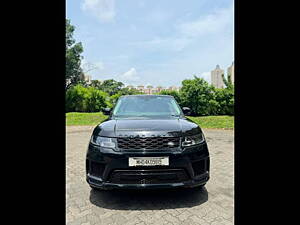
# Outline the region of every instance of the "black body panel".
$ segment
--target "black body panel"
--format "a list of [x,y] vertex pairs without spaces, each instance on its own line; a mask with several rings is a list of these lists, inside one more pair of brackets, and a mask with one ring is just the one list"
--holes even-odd
[[[198,135],[202,132],[201,128],[196,124],[182,115],[178,117],[147,118],[125,119],[115,118],[111,116],[105,121],[98,125],[93,131],[93,136],[99,136],[103,137],[114,138],[116,145],[114,149],[101,147],[90,142],[86,157],[86,178],[91,187],[106,189],[117,188],[162,188],[185,187],[193,187],[205,184],[209,179],[210,161],[208,148],[205,138],[203,142],[189,147],[182,147],[182,142],[186,136]],[[161,157],[159,156],[169,157],[169,166],[145,166],[129,167],[129,157]],[[172,141],[172,145],[168,144]]]

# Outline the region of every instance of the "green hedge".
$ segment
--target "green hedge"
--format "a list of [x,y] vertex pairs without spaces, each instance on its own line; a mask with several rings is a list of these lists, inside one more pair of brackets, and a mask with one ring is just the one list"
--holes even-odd
[[66,95],[66,112],[98,112],[100,111],[107,106],[107,104],[106,100],[108,96],[108,94],[93,87],[84,87],[81,85],[77,85],[67,90]]

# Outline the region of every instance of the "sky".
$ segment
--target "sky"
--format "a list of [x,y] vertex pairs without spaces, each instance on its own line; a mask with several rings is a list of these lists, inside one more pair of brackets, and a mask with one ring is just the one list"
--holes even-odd
[[66,7],[66,13],[67,17],[75,27],[74,37],[77,42],[81,42],[84,48],[82,64],[84,71],[94,79],[100,80],[113,79],[120,81],[127,85],[148,85],[168,87],[173,85],[180,86],[183,79],[192,79],[194,75],[201,77],[210,82],[210,73],[218,63],[225,73],[234,60],[234,33],[233,0],[160,0],[67,0]]

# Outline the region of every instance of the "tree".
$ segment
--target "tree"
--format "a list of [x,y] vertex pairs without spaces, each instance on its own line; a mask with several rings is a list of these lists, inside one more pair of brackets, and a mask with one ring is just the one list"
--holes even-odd
[[125,85],[121,82],[118,82],[112,79],[108,79],[110,80],[105,80],[101,83],[100,88],[103,91],[107,93],[111,96],[118,93],[122,88]]
[[86,104],[85,103],[86,108],[85,111],[90,112],[98,112],[100,111],[107,106],[106,101],[107,93],[104,92],[96,89],[97,88],[91,87],[88,88],[88,94],[86,100],[85,98]]
[[81,55],[83,51],[83,48],[81,42],[77,43],[73,37],[73,35],[75,28],[74,26],[70,24],[70,20],[66,19],[66,69],[65,73],[66,85],[66,90],[84,80],[83,74],[81,66],[81,59],[83,58]]
[[107,106],[106,101],[108,94],[95,88],[91,87],[86,88],[79,84],[69,88],[66,93],[66,111],[69,112],[98,112],[100,111]]
[[228,74],[228,78],[226,79],[224,75],[225,74],[222,74],[222,78],[224,83],[226,87],[232,89],[233,87],[232,79],[231,78],[231,74]]
[[220,89],[216,89],[215,92],[215,98],[219,105],[218,107],[217,114],[220,115],[234,115],[234,95],[233,88],[227,87],[229,88]]
[[110,96],[109,99],[108,106],[109,108],[113,108],[115,105],[117,101],[121,95],[121,93],[119,92],[115,94]]
[[209,115],[219,115],[219,113],[220,105],[218,101],[214,99],[210,99],[209,102],[209,107],[208,112],[209,110]]
[[218,114],[225,115],[234,115],[234,88],[231,77],[231,74],[228,74],[228,78],[226,80],[224,74],[222,74],[223,81],[226,86],[227,87],[221,90],[216,90],[216,100],[218,101],[219,105],[219,107]]
[[88,85],[91,87],[95,87],[93,88],[100,89],[101,87],[101,81],[97,80],[91,80],[91,83]]
[[158,93],[161,95],[169,95],[173,96],[180,106],[182,106],[181,103],[181,98],[179,92],[174,90],[163,90]]
[[85,112],[85,99],[86,99],[88,95],[88,91],[87,88],[86,88],[81,85],[74,85],[76,86],[71,86],[66,92],[66,111],[69,112]]
[[183,81],[182,82],[182,87],[180,91],[181,101],[181,105],[189,107],[194,115],[208,115],[212,114],[210,105],[214,99],[214,91],[213,87],[206,82],[203,78],[199,78],[195,76],[194,75],[194,79],[187,79]]

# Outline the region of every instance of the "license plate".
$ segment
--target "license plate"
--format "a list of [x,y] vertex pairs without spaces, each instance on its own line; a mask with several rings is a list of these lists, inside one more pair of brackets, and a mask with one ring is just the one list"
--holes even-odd
[[169,164],[169,157],[130,157],[129,160],[129,166],[168,166]]

